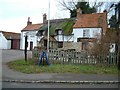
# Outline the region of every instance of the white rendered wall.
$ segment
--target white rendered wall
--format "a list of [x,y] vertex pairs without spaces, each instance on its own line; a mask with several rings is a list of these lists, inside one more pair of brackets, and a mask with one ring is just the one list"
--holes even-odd
[[56,37],[54,38],[58,41],[63,41],[61,42],[65,41],[65,42],[69,41],[70,42],[74,40],[74,36],[72,35],[65,36],[61,34],[61,35],[54,36]]
[[1,31],[0,33],[0,49],[7,49],[7,40],[2,33]]
[[7,40],[7,49],[11,49],[11,40]]
[[21,32],[21,38],[20,45],[20,49],[25,49],[25,38],[26,32],[28,37],[27,39],[28,45],[27,50],[30,50],[30,42],[33,42],[33,49],[36,45],[37,47],[37,36],[36,35],[37,31],[25,31]]
[[90,34],[89,32],[89,38],[99,38],[99,37],[101,34],[102,29],[100,28],[74,28],[73,30],[74,38],[74,42],[77,42],[77,38],[83,38],[83,30],[89,30]]

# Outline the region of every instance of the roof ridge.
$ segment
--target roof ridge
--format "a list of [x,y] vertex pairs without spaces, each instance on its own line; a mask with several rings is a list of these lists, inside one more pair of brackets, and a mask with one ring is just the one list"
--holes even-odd
[[6,31],[2,31],[0,32],[7,33],[11,33],[15,34],[19,34],[21,33],[11,32]]
[[26,27],[21,30],[22,31],[30,31],[37,30],[44,24],[42,23],[38,23],[34,24],[31,24],[26,26]]
[[[57,23],[62,22],[68,20],[74,20],[76,18],[62,18],[60,19],[54,19],[50,20],[50,23],[55,23],[56,22]],[[48,21],[47,19],[43,24],[47,24],[47,20]]]
[[103,13],[91,13],[89,14],[80,14],[83,15],[94,15],[97,14],[95,15],[100,14],[105,14]]
[[44,23],[37,23],[35,24],[29,24],[32,25],[40,25]]

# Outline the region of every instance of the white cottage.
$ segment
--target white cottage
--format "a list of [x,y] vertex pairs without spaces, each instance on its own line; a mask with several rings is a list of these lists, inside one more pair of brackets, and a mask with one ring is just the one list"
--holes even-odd
[[30,18],[28,18],[27,26],[22,30],[21,31],[21,42],[20,49],[25,49],[25,35],[27,35],[28,36],[27,41],[28,45],[27,50],[32,50],[36,45],[37,47],[37,38],[36,34],[39,30],[41,28],[42,24],[32,24],[32,22],[30,22]]
[[74,42],[79,42],[81,43],[80,47],[81,45],[81,50],[84,50],[89,48],[89,46],[92,46],[92,42],[96,41],[95,40],[95,39],[100,38],[103,33],[104,35],[107,29],[107,12],[105,11],[102,13],[85,14],[80,13],[81,11],[81,9],[78,9],[77,12],[77,20],[74,26],[73,26]]

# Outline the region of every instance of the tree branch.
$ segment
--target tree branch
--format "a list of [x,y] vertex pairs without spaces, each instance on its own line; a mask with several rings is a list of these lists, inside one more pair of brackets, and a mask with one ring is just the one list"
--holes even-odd
[[68,10],[72,10],[73,9],[69,8],[64,0],[58,2],[62,5],[62,6]]

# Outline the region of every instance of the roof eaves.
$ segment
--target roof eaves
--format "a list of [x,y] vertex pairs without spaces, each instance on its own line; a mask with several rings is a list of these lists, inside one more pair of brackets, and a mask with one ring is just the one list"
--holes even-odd
[[21,31],[21,32],[26,31],[38,31],[39,29],[27,30],[28,29],[24,30],[26,29],[22,30]]

